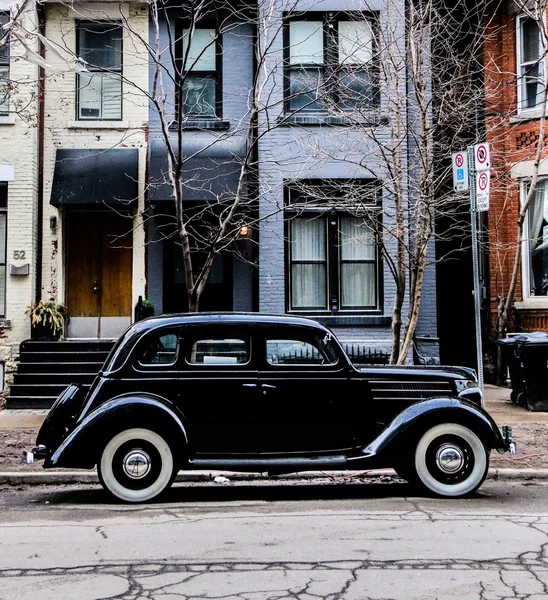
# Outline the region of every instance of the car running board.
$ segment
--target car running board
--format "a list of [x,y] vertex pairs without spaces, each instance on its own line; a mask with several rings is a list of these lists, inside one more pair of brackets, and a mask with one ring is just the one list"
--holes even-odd
[[308,471],[344,469],[347,463],[347,458],[343,455],[335,455],[337,456],[304,458],[300,457],[290,458],[225,458],[221,459],[209,458],[196,458],[189,461],[194,469],[203,470],[209,469],[242,472],[251,472],[286,473],[302,471]]

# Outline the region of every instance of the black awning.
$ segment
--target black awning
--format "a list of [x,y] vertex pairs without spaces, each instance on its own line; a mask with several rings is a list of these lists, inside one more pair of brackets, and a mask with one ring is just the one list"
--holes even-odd
[[55,206],[66,205],[118,205],[129,206],[137,201],[138,191],[138,149],[114,149],[57,149],[53,183],[50,203]]
[[[211,201],[215,202],[232,199],[237,189],[241,169],[245,156],[245,141],[239,137],[225,140],[218,140],[211,144],[211,139],[191,140],[184,139],[183,148],[183,171],[184,175],[183,196],[184,201]],[[148,196],[150,202],[173,200],[173,192],[169,179],[167,146],[163,140],[156,139],[151,141],[149,145]]]

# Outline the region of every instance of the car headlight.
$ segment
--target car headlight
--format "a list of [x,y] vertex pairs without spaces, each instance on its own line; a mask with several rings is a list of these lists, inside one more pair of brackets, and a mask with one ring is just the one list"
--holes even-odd
[[459,393],[466,390],[471,389],[479,389],[478,383],[476,381],[465,379],[461,380],[457,380],[455,381],[456,387],[457,392]]

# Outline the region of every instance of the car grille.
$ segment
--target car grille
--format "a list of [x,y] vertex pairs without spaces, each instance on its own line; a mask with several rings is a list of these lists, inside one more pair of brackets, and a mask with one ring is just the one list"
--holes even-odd
[[386,379],[369,381],[371,396],[374,400],[395,400],[399,401],[404,400],[418,400],[436,396],[450,395],[454,395],[455,391],[454,388],[449,381],[397,381]]

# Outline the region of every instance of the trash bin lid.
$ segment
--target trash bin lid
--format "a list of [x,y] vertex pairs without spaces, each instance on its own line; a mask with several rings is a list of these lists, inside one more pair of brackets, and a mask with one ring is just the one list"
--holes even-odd
[[532,347],[533,346],[541,346],[548,345],[548,332],[537,331],[536,332],[526,333],[515,336],[516,344],[523,347],[524,346]]

